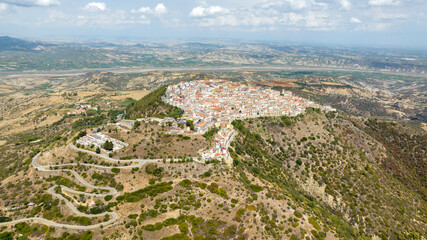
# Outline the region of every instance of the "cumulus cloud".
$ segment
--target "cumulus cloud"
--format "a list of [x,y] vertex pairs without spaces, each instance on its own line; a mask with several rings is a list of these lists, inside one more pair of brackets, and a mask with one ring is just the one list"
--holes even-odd
[[167,9],[163,3],[159,3],[155,8],[154,10],[154,14],[158,14],[159,15],[167,13]]
[[305,0],[287,0],[293,9],[300,9],[307,8],[309,5],[309,1]]
[[351,23],[359,24],[362,23],[360,19],[359,21],[359,19],[355,17],[351,17],[350,20]]
[[194,8],[193,8],[189,15],[191,16],[189,17],[204,17],[219,14],[228,13],[228,9],[226,9],[220,6],[213,6],[207,7],[199,6]]
[[50,6],[59,5],[59,1],[57,0],[37,0],[35,1],[36,5],[41,6],[47,6],[45,7]]
[[149,14],[162,15],[166,13],[168,11],[166,7],[163,3],[158,3],[154,9],[149,8],[151,7],[146,7],[144,6],[140,8],[135,10],[136,9],[131,10],[132,13],[138,13]]
[[225,8],[218,6],[211,6],[201,5],[192,9],[189,16],[197,19],[196,24],[203,27],[222,27],[226,29],[240,28],[248,31],[285,29],[292,30],[309,29],[311,30],[322,31],[335,29],[338,23],[337,17],[331,15],[327,7],[313,0],[286,0],[284,1],[272,1],[256,4],[251,7],[229,8]]
[[5,11],[7,10],[8,6],[6,3],[0,3],[0,12]]
[[33,6],[45,7],[56,6],[60,4],[59,0],[0,0],[1,3],[4,3],[17,6],[24,7],[35,7]]
[[105,3],[101,2],[91,2],[87,4],[83,9],[87,11],[105,11],[107,10],[106,5]]
[[369,0],[368,4],[372,6],[396,6],[400,4],[400,1],[398,0]]
[[346,10],[350,10],[352,4],[351,3],[349,0],[339,0],[339,4],[340,4],[342,9]]
[[315,0],[286,0],[286,4],[287,2],[293,10],[312,9],[326,9],[328,8],[328,4],[323,2],[318,2]]
[[141,8],[136,10],[134,9],[130,11],[133,13],[149,13],[151,12],[151,8],[149,7],[141,7]]

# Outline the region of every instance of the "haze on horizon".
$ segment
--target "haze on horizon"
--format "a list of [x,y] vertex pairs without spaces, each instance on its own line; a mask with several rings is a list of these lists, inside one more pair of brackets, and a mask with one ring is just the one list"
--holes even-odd
[[102,0],[88,1],[78,0],[74,1],[64,0],[0,0],[0,34],[34,40],[73,40],[136,41],[199,40],[232,39],[242,41],[281,41],[293,43],[384,47],[427,48],[427,2],[422,0],[278,0],[273,1],[257,0],[228,0],[210,1],[200,0],[180,1],[164,0],[142,1],[132,0],[120,1]]

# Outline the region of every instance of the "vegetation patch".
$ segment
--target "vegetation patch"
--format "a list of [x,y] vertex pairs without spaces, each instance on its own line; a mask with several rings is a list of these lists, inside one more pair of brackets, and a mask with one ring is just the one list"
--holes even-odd
[[172,185],[172,181],[168,182],[164,182],[152,185],[142,189],[132,192],[116,197],[116,200],[120,202],[120,201],[129,202],[137,202],[147,197],[154,197],[162,193],[167,192],[173,189]]
[[263,189],[263,187],[258,185],[252,184],[251,183],[250,188],[251,190],[255,192],[261,192]]
[[161,97],[164,96],[168,85],[165,85],[151,92],[136,102],[129,104],[126,109],[126,118],[130,119],[134,119],[141,118],[147,116],[157,117],[161,118],[168,117],[180,118],[184,112],[183,110],[177,107],[172,106],[163,102]]

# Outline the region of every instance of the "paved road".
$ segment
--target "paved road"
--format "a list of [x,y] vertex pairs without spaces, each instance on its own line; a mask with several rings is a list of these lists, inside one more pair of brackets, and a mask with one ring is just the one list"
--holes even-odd
[[[88,214],[80,212],[71,202],[60,194],[55,193],[55,187],[60,186],[62,191],[66,191],[74,194],[97,197],[104,197],[108,195],[117,195],[118,193],[116,189],[109,187],[101,187],[95,186],[89,183],[75,171],[70,169],[53,169],[68,166],[77,166],[81,165],[98,168],[105,169],[119,168],[120,169],[127,169],[136,167],[140,167],[149,162],[159,162],[164,159],[141,159],[121,160],[112,158],[83,149],[78,148],[71,143],[70,148],[74,150],[87,153],[104,159],[111,162],[118,163],[138,163],[125,166],[105,166],[93,164],[81,163],[75,163],[51,165],[41,165],[37,162],[42,152],[39,152],[32,160],[32,166],[39,171],[54,172],[71,172],[82,185],[92,189],[105,190],[109,193],[90,193],[78,191],[61,185],[54,186],[48,189],[48,193],[57,198],[64,201],[67,206],[78,216],[93,218],[91,217],[101,217],[106,215],[110,215],[110,219],[107,221],[102,223],[86,226],[74,225],[57,223],[47,219],[35,217],[31,218],[26,218],[0,223],[0,226],[13,225],[22,222],[36,222],[53,227],[82,230],[89,230],[101,227],[107,227],[114,224],[118,217],[115,212],[106,212],[99,214]],[[198,158],[193,158],[193,161],[201,162]],[[178,158],[173,160],[179,160]]]
[[[67,206],[72,210],[72,212],[79,216],[92,218],[95,217],[102,217],[106,215],[110,215],[110,219],[108,221],[97,224],[86,226],[74,225],[57,223],[47,219],[35,217],[31,218],[27,218],[15,220],[8,222],[0,223],[0,226],[11,225],[16,224],[22,222],[36,222],[47,225],[53,227],[72,229],[83,230],[89,230],[101,227],[101,226],[106,227],[112,224],[116,221],[118,217],[115,212],[106,212],[98,214],[88,214],[80,212],[71,202],[60,194],[55,193],[55,189],[58,185],[52,187],[48,189],[48,193],[57,198],[64,201]],[[117,195],[117,190],[113,188],[109,187],[98,187],[91,184],[85,181],[78,173],[73,170],[67,169],[52,170],[51,167],[74,166],[78,165],[76,164],[44,165],[38,164],[38,159],[41,154],[41,152],[32,158],[32,164],[34,168],[40,171],[57,172],[63,172],[67,171],[72,173],[81,184],[87,187],[100,190],[107,190],[108,193],[99,194],[93,193],[88,193],[74,190],[65,186],[60,186],[63,192],[65,191],[76,194],[82,194],[88,196],[100,197],[104,197],[108,195]],[[91,166],[91,164],[87,164],[87,165]]]

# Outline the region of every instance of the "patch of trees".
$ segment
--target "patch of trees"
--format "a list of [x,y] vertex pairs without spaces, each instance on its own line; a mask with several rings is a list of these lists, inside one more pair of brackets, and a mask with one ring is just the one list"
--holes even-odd
[[58,185],[62,185],[71,188],[75,188],[80,191],[85,191],[86,189],[86,187],[79,185],[67,178],[60,176],[55,176],[45,179],[49,182],[54,182]]
[[9,217],[1,216],[0,218],[0,222],[8,222],[13,220]]
[[107,118],[102,114],[98,114],[94,116],[87,116],[83,117],[78,120],[72,125],[72,129],[80,129],[90,127],[97,127],[102,125],[106,123],[107,122]]
[[79,224],[80,225],[87,226],[92,224],[92,222],[90,218],[89,217],[73,216],[69,216],[68,218],[67,216],[67,221],[70,222],[74,222]]
[[110,151],[112,151],[114,147],[114,145],[111,141],[107,140],[107,142],[106,140],[102,147],[107,150]]
[[207,139],[212,139],[215,134],[219,131],[219,128],[213,127],[211,128],[203,134],[203,138],[204,137]]
[[155,164],[150,164],[146,166],[145,171],[148,174],[153,174],[154,176],[161,177],[162,175],[164,170],[163,167],[157,167],[157,165]]
[[132,192],[126,193],[123,195],[117,197],[116,200],[120,202],[122,201],[127,202],[137,202],[147,197],[154,197],[161,193],[167,192],[173,189],[172,185],[172,181],[168,182],[164,182],[152,185],[142,189]]
[[165,93],[168,85],[165,85],[151,92],[139,100],[133,103],[130,103],[126,108],[126,118],[131,119],[135,119],[147,116],[160,117],[169,117],[180,118],[184,112],[183,110],[177,107],[172,106],[162,101],[162,97]]

